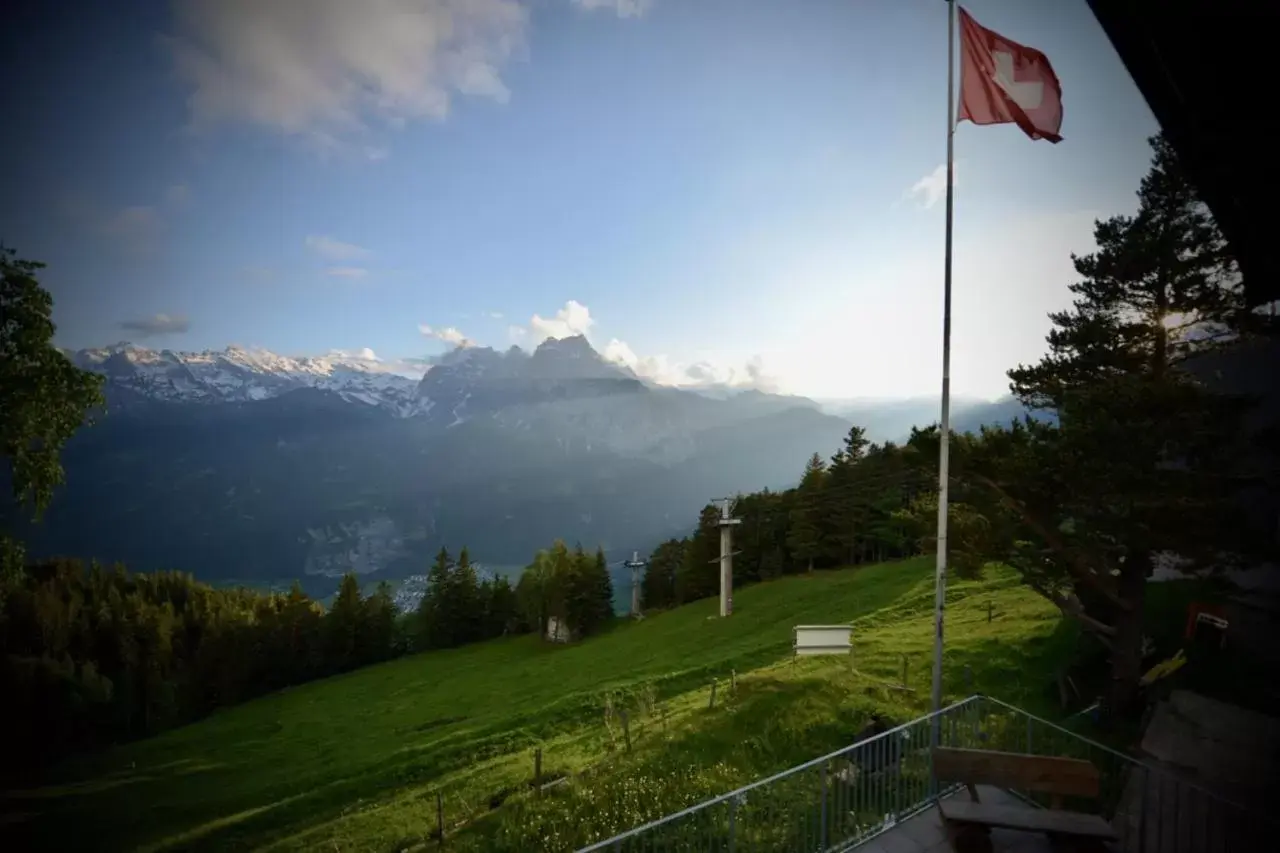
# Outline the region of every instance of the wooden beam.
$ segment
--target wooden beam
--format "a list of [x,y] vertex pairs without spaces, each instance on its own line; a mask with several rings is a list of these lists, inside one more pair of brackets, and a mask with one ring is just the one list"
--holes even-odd
[[990,827],[1049,833],[1055,835],[1104,839],[1115,839],[1119,836],[1115,829],[1100,816],[1074,812],[1043,809],[1027,806],[1004,806],[970,802],[961,799],[949,798],[938,802],[939,809],[947,821],[964,824],[976,824]]
[[1040,792],[1065,796],[1097,798],[1100,788],[1100,773],[1092,763],[1078,759],[965,749],[938,748],[933,751],[933,767],[939,781],[990,785],[1018,790]]

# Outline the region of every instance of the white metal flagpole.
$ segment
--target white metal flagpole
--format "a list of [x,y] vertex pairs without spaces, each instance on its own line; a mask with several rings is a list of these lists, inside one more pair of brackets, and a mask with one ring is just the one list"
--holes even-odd
[[[955,84],[955,40],[956,0],[947,0],[948,12],[947,132],[945,222],[942,372],[939,463],[939,485],[936,548],[935,598],[935,629],[932,680],[932,711],[937,712],[942,706],[942,677],[945,599],[948,547],[947,543],[949,466],[951,305],[952,301],[953,195],[955,113],[956,107]],[[936,745],[940,722],[935,716],[933,730]]]

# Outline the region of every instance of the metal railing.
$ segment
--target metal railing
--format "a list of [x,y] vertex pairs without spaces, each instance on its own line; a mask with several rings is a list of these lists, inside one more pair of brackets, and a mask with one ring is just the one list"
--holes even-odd
[[[839,853],[853,849],[931,807],[938,796],[949,796],[958,786],[937,787],[931,773],[930,746],[935,723],[942,746],[1087,759],[1099,768],[1103,782],[1099,801],[1063,804],[1067,808],[1100,813],[1114,824],[1121,838],[1115,849],[1129,853],[1211,853],[1269,849],[1259,843],[1279,837],[1276,826],[1204,788],[1093,741],[1066,728],[989,697],[975,696],[837,751],[587,847],[579,851],[802,851],[806,853]],[[1032,804],[1046,805],[1044,797],[1017,790],[1011,792]]]

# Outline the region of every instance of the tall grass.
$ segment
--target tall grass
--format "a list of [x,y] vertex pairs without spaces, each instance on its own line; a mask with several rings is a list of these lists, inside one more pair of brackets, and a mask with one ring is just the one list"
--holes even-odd
[[[419,846],[437,830],[436,794],[442,796],[447,849],[494,850],[565,849],[657,817],[847,744],[873,714],[904,721],[927,710],[934,582],[929,559],[920,559],[773,581],[740,590],[731,619],[716,618],[716,601],[701,601],[618,628],[577,646],[552,646],[526,636],[411,657],[273,694],[152,739],[67,765],[62,785],[9,795],[8,809],[34,849],[191,850],[397,850]],[[980,691],[1035,709],[1053,702],[1052,677],[1075,643],[1054,609],[998,568],[982,582],[959,582],[949,589],[945,691],[952,698]],[[792,625],[852,621],[854,649],[851,658],[791,659]],[[534,749],[542,749],[542,781],[565,777],[570,781],[539,793],[532,787]],[[619,724],[625,709],[633,748],[626,751]],[[886,685],[901,681],[904,655],[908,663],[908,690]],[[707,708],[711,679],[720,679],[714,708]]]

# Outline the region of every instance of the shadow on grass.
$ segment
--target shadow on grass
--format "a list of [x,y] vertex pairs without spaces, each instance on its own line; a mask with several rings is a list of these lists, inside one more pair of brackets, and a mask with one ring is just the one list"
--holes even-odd
[[555,849],[571,849],[665,816],[853,744],[876,714],[891,724],[905,721],[909,714],[887,715],[884,704],[851,686],[853,678],[809,677],[756,676],[740,681],[736,693],[726,696],[723,705],[695,712],[699,724],[652,743],[632,757],[620,757],[608,770],[543,800],[520,799],[483,818],[461,833],[451,846],[460,850],[521,851],[521,838],[559,838],[563,846]]
[[946,651],[943,692],[950,702],[975,694],[983,694],[1051,719],[1062,715],[1057,688],[1057,674],[1074,661],[1082,635],[1076,624],[1064,618],[1049,635],[1028,635],[1013,643],[998,639],[972,640]]

